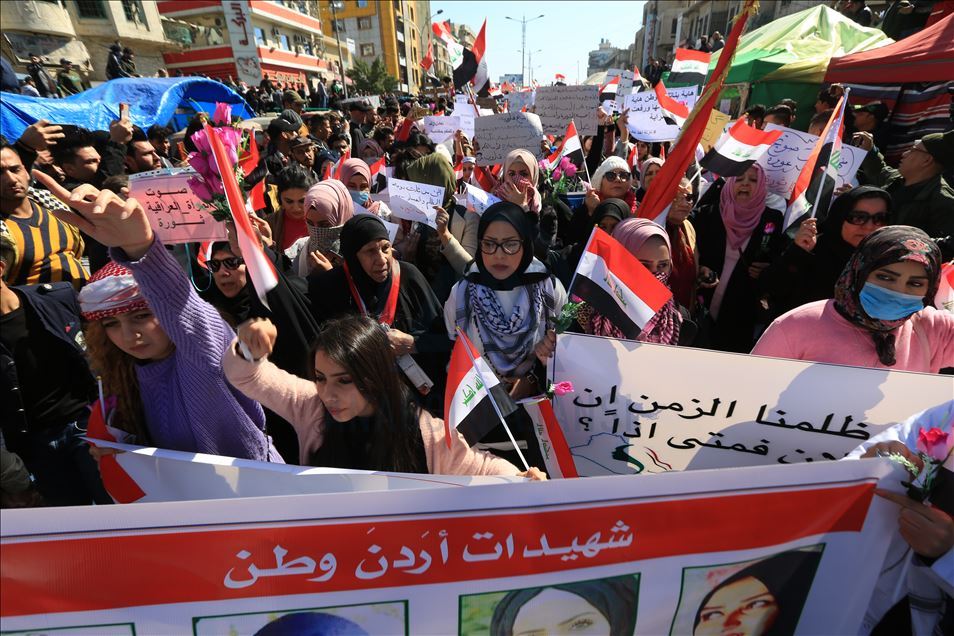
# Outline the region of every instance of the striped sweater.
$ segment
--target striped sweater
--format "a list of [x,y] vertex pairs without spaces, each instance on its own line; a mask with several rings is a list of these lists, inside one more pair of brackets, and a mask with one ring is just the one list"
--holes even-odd
[[173,256],[156,240],[143,257],[136,261],[129,261],[122,249],[110,249],[112,259],[130,268],[150,308],[175,346],[174,353],[165,359],[136,366],[148,431],[155,445],[167,449],[283,463],[264,432],[265,420],[261,406],[232,387],[225,378],[221,364],[222,356],[234,337],[234,333],[212,306],[199,298]]
[[6,217],[6,224],[16,246],[18,257],[16,263],[9,273],[8,280],[13,285],[30,285],[63,281],[72,282],[77,288],[89,278],[81,262],[83,243],[77,228],[60,221],[51,214],[48,209],[30,198],[32,213],[30,218]]

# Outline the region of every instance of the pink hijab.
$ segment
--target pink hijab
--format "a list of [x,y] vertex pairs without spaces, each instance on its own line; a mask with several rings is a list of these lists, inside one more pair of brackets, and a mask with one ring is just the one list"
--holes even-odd
[[347,186],[354,176],[359,174],[364,176],[371,186],[371,177],[369,165],[364,160],[357,158],[350,158],[342,163],[340,181]]
[[338,180],[329,179],[315,184],[307,192],[305,198],[305,208],[306,214],[313,211],[314,218],[318,221],[326,221],[333,227],[339,227],[353,217],[354,211],[353,202],[345,184]]
[[747,202],[739,202],[735,201],[734,187],[738,178],[730,177],[726,179],[720,197],[720,207],[722,219],[726,230],[729,247],[739,251],[758,225],[765,207],[767,192],[766,178],[762,167],[756,163],[751,167],[756,170],[757,178],[755,189]]
[[[676,345],[678,341],[682,318],[672,298],[646,323],[637,337],[637,341]],[[633,256],[653,236],[660,237],[671,251],[671,244],[666,230],[648,219],[642,218],[627,218],[617,224],[611,236],[624,246]],[[608,319],[594,312],[590,319],[587,331],[595,335],[622,338],[626,337]],[[656,278],[668,287],[669,273],[655,273]]]
[[516,149],[509,152],[504,161],[500,176],[500,180],[493,193],[496,197],[503,198],[504,186],[507,181],[507,174],[512,165],[518,161],[526,165],[530,173],[529,180],[532,186],[529,192],[527,211],[534,213],[539,213],[541,209],[541,197],[536,187],[538,182],[539,172],[537,161],[533,154],[526,150],[522,149]]

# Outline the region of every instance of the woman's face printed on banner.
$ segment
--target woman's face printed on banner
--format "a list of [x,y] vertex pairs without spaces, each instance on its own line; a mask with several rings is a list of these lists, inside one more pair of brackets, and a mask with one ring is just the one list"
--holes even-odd
[[763,583],[754,577],[747,577],[723,587],[715,592],[700,612],[698,624],[695,629],[694,636],[710,636],[728,634],[743,636],[760,636],[770,629],[779,613],[779,608],[777,600]]
[[318,350],[315,355],[315,383],[319,397],[328,413],[337,422],[347,422],[356,417],[370,417],[375,411],[373,404],[359,391],[350,373],[322,350]]
[[514,622],[512,632],[514,636],[588,636],[607,635],[611,633],[609,622],[597,609],[583,598],[570,592],[549,587],[526,603],[519,611]]

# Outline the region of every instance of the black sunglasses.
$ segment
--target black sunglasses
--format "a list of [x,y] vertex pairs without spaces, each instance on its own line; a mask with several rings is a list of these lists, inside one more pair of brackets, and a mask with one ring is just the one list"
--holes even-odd
[[628,172],[620,172],[612,171],[604,174],[604,178],[606,178],[612,181],[625,181],[631,178],[631,174]]
[[868,223],[878,226],[884,226],[888,224],[889,220],[889,213],[885,212],[872,214],[867,213],[863,211],[857,211],[853,210],[846,215],[845,221],[851,225],[862,226]]
[[227,270],[236,270],[244,263],[244,259],[240,257],[229,257],[221,260],[211,259],[207,260],[206,264],[210,272],[215,273],[219,271],[220,267],[224,266]]

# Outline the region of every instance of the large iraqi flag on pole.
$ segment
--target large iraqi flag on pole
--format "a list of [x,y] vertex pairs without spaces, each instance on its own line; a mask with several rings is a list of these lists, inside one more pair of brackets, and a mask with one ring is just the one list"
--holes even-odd
[[782,130],[763,131],[746,124],[744,118],[740,118],[714,145],[703,158],[700,163],[702,167],[722,177],[740,176],[766,152],[770,146],[774,144],[782,134]]
[[712,54],[690,49],[677,48],[668,78],[670,84],[691,84],[702,85],[707,74]]
[[597,227],[593,231],[570,285],[570,295],[578,297],[590,305],[600,314],[611,321],[628,339],[635,339],[645,325],[672,297],[672,292],[623,246],[608,234]]
[[451,442],[452,429],[456,428],[470,445],[476,444],[504,418],[516,410],[516,406],[490,366],[481,356],[464,332],[458,328],[456,341],[451,356],[445,393],[445,441],[449,449]]
[[758,0],[745,0],[745,4],[735,19],[724,48],[720,51],[717,65],[703,91],[682,128],[681,132],[666,161],[653,181],[644,198],[637,212],[639,217],[653,220],[661,224],[665,222],[665,217],[689,165],[694,160],[697,147],[707,127],[709,118],[719,97],[742,33],[749,17],[757,12]]

